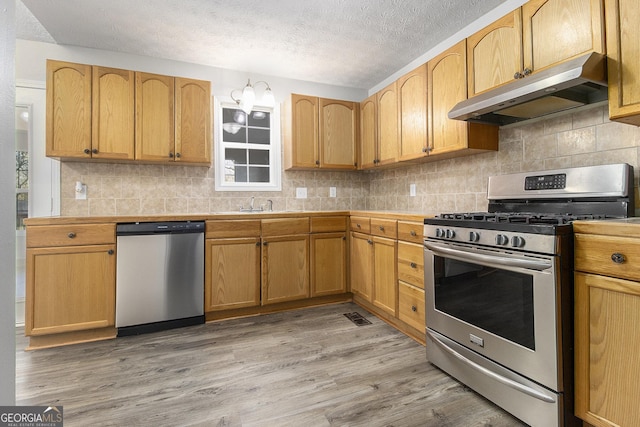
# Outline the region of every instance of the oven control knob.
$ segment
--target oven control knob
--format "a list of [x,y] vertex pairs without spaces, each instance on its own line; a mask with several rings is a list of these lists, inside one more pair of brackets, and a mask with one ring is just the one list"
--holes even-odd
[[503,246],[508,244],[509,242],[509,240],[507,236],[502,234],[497,234],[495,238],[495,241],[496,245]]
[[480,236],[480,234],[479,233],[475,231],[471,231],[469,234],[469,241],[472,242],[476,242],[479,240]]
[[442,229],[438,228],[435,230],[435,234],[437,238],[441,238],[445,237],[445,231]]
[[523,247],[525,244],[525,239],[519,236],[513,236],[511,242],[512,247],[517,247],[515,248]]
[[446,232],[446,238],[451,239],[453,239],[455,236],[455,231],[450,229],[447,229]]

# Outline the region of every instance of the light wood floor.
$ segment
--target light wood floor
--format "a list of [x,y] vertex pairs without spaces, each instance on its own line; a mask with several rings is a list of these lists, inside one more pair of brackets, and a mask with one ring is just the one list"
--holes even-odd
[[[16,397],[18,405],[63,405],[65,426],[287,426],[304,427],[327,426],[493,426],[524,426],[519,421],[428,363],[422,346],[356,305],[345,303],[203,325],[107,341],[25,352],[26,342],[21,330],[17,335],[17,364]],[[371,321],[372,325],[356,326],[342,314],[357,311]]]

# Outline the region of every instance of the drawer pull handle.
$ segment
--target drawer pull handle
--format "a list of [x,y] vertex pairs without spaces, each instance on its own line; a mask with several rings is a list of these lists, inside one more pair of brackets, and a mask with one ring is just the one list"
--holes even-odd
[[625,262],[626,261],[626,257],[623,254],[619,253],[613,253],[611,256],[611,258],[614,263],[621,264]]
[[416,237],[417,235],[417,234],[413,229],[412,231],[411,229],[410,234],[412,237]]
[[76,237],[76,233],[74,232],[69,232],[67,236],[68,236],[68,238],[72,239]]
[[414,304],[413,306],[412,304],[411,309],[413,312],[417,312],[417,308]]
[[411,268],[415,269],[417,268],[417,264],[413,262],[411,262],[410,265]]

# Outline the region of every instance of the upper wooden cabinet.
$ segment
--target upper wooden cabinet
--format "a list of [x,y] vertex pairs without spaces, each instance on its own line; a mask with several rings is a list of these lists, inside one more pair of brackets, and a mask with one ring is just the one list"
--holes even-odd
[[211,127],[210,82],[117,69],[47,60],[47,156],[58,158],[156,162],[178,161],[184,163],[211,164]]
[[428,151],[427,140],[427,65],[423,64],[400,78],[397,83],[398,97],[398,112],[400,133],[399,144],[399,161],[410,160],[426,156]]
[[394,82],[377,93],[377,109],[378,113],[377,118],[378,156],[376,163],[377,166],[382,166],[387,164],[396,163],[398,156],[399,124],[398,109],[397,83]]
[[138,72],[136,76],[136,158],[145,161],[166,161],[173,157],[175,142],[174,111],[174,79],[169,76]]
[[295,94],[291,94],[291,101],[287,105],[285,131],[285,169],[313,169],[354,170],[357,166],[357,155],[356,146],[358,131],[358,122],[359,104],[354,102],[320,98]]
[[603,11],[602,0],[531,0],[518,9],[491,24],[467,39],[469,84],[468,93],[470,97],[519,78],[524,78],[528,75],[583,54],[594,52],[604,53]]
[[359,169],[367,169],[375,166],[378,158],[377,120],[377,95],[375,94],[360,102],[360,125],[359,164]]
[[464,40],[430,60],[427,65],[428,77],[428,155],[440,158],[449,155],[471,154],[480,150],[498,150],[498,126],[448,119],[448,112],[459,102],[467,99],[466,50],[466,44]]
[[640,4],[635,0],[605,0],[606,18],[606,38],[607,42],[608,66],[609,114],[611,120],[640,126],[640,43],[638,43],[638,29],[640,25]]
[[133,105],[134,85],[133,72],[125,70],[48,60],[47,65],[47,137],[46,152],[47,156],[69,158],[134,159],[134,112]]

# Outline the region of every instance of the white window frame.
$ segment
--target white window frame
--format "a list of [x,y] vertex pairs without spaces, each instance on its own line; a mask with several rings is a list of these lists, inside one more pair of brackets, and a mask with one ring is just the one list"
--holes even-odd
[[239,109],[238,105],[229,97],[214,97],[214,131],[215,159],[214,163],[215,171],[215,191],[282,191],[281,177],[282,173],[281,158],[280,110],[279,105],[272,107],[254,106],[254,111],[262,111],[269,112],[271,121],[270,126],[270,163],[269,167],[270,173],[270,177],[269,182],[261,183],[253,183],[225,182],[224,174],[225,166],[225,148],[229,147],[238,148],[230,143],[228,144],[223,141],[223,119],[222,108],[232,108]]

